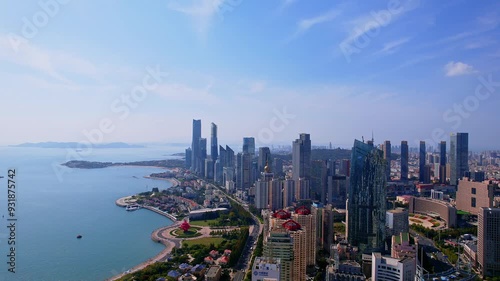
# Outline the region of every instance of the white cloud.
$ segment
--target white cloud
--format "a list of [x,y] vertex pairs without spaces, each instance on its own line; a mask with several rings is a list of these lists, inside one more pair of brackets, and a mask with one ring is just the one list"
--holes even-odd
[[451,77],[456,76],[465,75],[477,72],[472,66],[461,62],[456,62],[452,61],[447,64],[446,64],[444,68],[446,73],[446,76]]
[[[186,5],[184,1],[180,2],[168,2],[168,8],[174,11],[182,13],[192,18],[196,26],[197,31],[201,34],[204,35],[207,31],[212,23],[214,16],[221,12],[221,8],[224,4],[224,0],[203,0],[199,1],[189,1],[192,4]],[[222,14],[219,15],[222,16]]]
[[300,20],[297,24],[297,32],[298,34],[303,33],[307,31],[316,25],[328,22],[334,20],[340,13],[340,11],[335,9],[327,12],[321,15],[311,18]]
[[397,40],[386,43],[384,46],[378,53],[383,53],[390,54],[396,52],[397,48],[402,45],[410,41],[410,38],[404,38]]
[[[369,13],[359,17],[347,23],[350,28],[348,28],[348,35],[342,42],[346,44],[350,45],[359,38],[370,32],[374,32],[376,35],[376,30],[389,25],[406,13],[415,9],[420,5],[420,0],[407,0],[400,4],[400,6],[395,8],[393,7],[376,11],[372,11]],[[374,35],[370,35],[369,37],[374,37]]]

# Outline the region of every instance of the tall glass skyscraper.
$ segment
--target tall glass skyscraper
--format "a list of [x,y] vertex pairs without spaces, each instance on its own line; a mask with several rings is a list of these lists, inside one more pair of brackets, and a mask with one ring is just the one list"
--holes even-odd
[[408,168],[409,150],[407,141],[401,141],[401,177],[400,175],[401,180],[405,181],[408,180]]
[[311,174],[311,143],[310,134],[300,133],[300,138],[295,140],[292,144],[292,162],[293,168],[292,173],[292,177],[296,182],[300,178],[304,178],[309,181]]
[[383,150],[384,154],[384,158],[386,161],[387,162],[386,173],[387,180],[389,181],[391,180],[390,176],[391,168],[391,142],[388,140],[387,139],[384,143]]
[[440,144],[440,156],[439,171],[439,175],[440,183],[446,183],[446,141],[441,141]]
[[458,179],[462,178],[465,172],[469,170],[468,161],[468,133],[457,133],[451,135],[450,140],[450,157],[449,159],[451,171],[450,172],[450,184],[454,185],[458,185]]
[[218,159],[218,148],[217,131],[217,125],[213,123],[211,123],[211,157],[214,162]]
[[248,153],[252,155],[252,158],[254,154],[255,156],[255,141],[254,137],[244,137],[243,140],[243,153]]
[[421,182],[425,182],[425,173],[426,155],[426,148],[425,141],[420,141],[419,158],[419,181]]
[[355,140],[352,152],[350,185],[348,190],[347,211],[347,238],[349,243],[354,246],[358,246],[362,253],[365,252],[384,250],[385,228],[386,204],[386,162],[383,158],[383,152],[375,148],[372,143],[368,144],[357,140]]
[[192,137],[192,151],[191,170],[195,172],[201,171],[200,170],[200,163],[199,158],[201,154],[200,152],[199,141],[200,137],[201,139],[201,120],[193,120]]

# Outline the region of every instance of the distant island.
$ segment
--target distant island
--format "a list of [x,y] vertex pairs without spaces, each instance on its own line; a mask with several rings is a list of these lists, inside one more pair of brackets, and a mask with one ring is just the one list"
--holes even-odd
[[[24,143],[16,145],[11,145],[11,147],[26,147],[47,148],[64,148],[75,149],[79,148],[79,142],[39,142],[37,143]],[[113,143],[92,144],[92,148],[103,148],[101,149],[108,148],[143,148],[146,146],[138,145],[134,145],[121,142],[111,142]],[[86,149],[86,145],[80,145],[82,149]]]
[[75,160],[69,161],[64,163],[60,165],[66,166],[70,168],[93,169],[104,168],[112,166],[150,166],[168,168],[174,168],[181,167],[185,165],[184,160],[176,159],[169,159],[165,160],[152,160],[144,161],[126,162],[122,163],[118,162],[117,163],[109,162],[98,162]]

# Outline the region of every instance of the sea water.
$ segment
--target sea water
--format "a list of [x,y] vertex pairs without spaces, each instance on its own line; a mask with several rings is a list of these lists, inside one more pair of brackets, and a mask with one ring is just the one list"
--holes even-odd
[[[151,167],[111,167],[100,169],[70,169],[59,165],[73,156],[65,149],[0,147],[0,176],[4,176],[0,181],[0,280],[102,280],[127,270],[159,253],[165,247],[152,241],[150,236],[153,230],[173,223],[166,218],[145,209],[129,212],[115,205],[115,200],[121,197],[151,190],[154,186],[164,190],[171,186],[171,182],[142,178],[152,173],[164,171],[164,169]],[[171,147],[150,148],[94,149],[90,154],[85,156],[82,160],[95,161],[123,162],[175,158],[168,155],[179,151]],[[15,273],[9,272],[8,257],[10,253],[8,221],[7,202],[7,171],[11,168],[15,169],[16,190],[15,267]],[[76,239],[77,235],[83,235],[82,239]]]

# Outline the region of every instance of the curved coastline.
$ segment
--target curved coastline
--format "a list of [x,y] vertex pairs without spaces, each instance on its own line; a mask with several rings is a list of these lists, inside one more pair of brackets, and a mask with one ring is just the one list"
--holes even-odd
[[[143,269],[149,265],[159,261],[165,260],[166,258],[171,252],[176,245],[176,243],[166,238],[161,234],[165,231],[179,226],[180,222],[176,220],[176,218],[170,214],[149,206],[142,206],[144,208],[164,216],[171,220],[172,220],[173,224],[168,226],[158,228],[151,233],[151,239],[156,242],[161,243],[166,247],[162,251],[155,256],[124,272],[107,279],[107,281],[112,281],[117,280],[126,275]],[[116,205],[120,207],[125,207],[132,202],[130,200],[133,196],[128,196],[117,199],[115,202]],[[164,179],[172,182],[172,186],[177,186],[179,183],[179,181],[175,179]],[[151,179],[157,179],[156,177]]]

